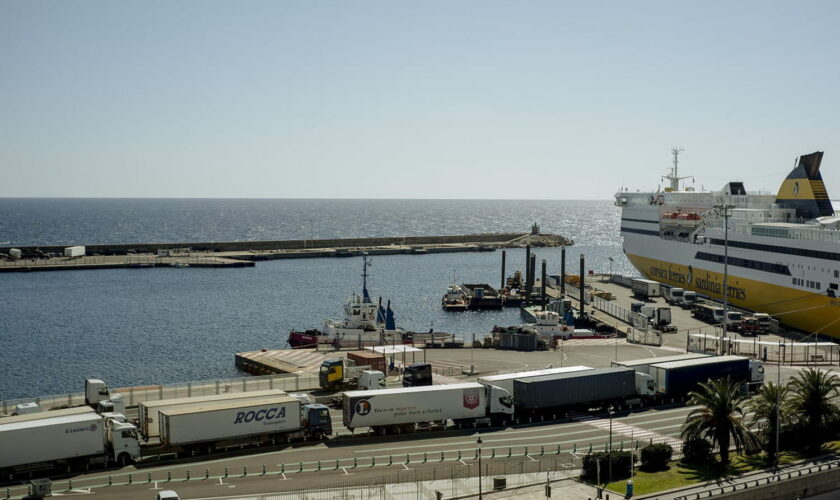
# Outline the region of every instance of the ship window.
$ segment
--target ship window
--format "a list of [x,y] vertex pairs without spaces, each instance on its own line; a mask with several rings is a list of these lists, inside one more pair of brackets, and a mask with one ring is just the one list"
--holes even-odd
[[796,278],[792,278],[792,282],[795,286],[797,284],[797,280]]
[[829,285],[832,290],[837,290],[838,288],[838,284],[836,283],[832,283]]
[[816,287],[814,288],[821,289],[821,284],[820,282],[816,282]]
[[834,277],[836,278],[840,278],[840,271],[836,270],[834,270]]

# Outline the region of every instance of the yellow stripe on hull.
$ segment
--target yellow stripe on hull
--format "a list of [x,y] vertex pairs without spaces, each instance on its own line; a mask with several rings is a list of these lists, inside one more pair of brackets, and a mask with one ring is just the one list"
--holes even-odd
[[[728,279],[729,291],[729,301],[733,306],[757,312],[764,312],[773,316],[785,325],[810,333],[818,333],[840,338],[840,299],[796,289],[730,275]],[[646,278],[658,281],[669,285],[695,291],[699,293],[719,300],[723,300],[723,274],[696,267],[672,263],[630,254],[627,254],[628,259]]]

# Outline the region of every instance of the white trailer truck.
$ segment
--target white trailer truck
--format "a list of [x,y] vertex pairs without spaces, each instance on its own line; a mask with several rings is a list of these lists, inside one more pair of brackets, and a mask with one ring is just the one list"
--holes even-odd
[[635,297],[643,299],[648,299],[661,296],[660,287],[660,283],[656,281],[637,278],[632,280],[632,292]]
[[177,408],[192,408],[205,406],[209,403],[216,402],[244,400],[261,400],[268,396],[281,396],[287,394],[281,390],[262,390],[258,391],[227,393],[215,395],[190,397],[151,401],[143,401],[138,404],[138,429],[142,437],[147,441],[160,436],[160,412]]
[[446,425],[450,419],[457,424],[507,422],[513,416],[513,402],[510,392],[499,387],[472,382],[468,383],[425,386],[406,388],[365,391],[351,391],[343,393],[343,422],[345,427],[351,430],[362,427],[370,427],[376,434],[411,432],[419,425]]
[[64,256],[67,257],[74,258],[81,257],[85,256],[86,250],[85,246],[75,246],[71,247],[66,247],[64,250]]
[[209,402],[200,407],[172,408],[160,412],[160,445],[169,452],[210,453],[217,449],[255,444],[285,442],[300,438],[307,439],[318,439],[333,433],[329,410],[326,406],[318,404],[301,404],[299,399],[283,395],[265,397],[259,400],[244,400]]
[[646,358],[622,361],[611,361],[611,367],[625,367],[632,368],[638,373],[650,374],[650,365],[672,362],[708,357],[708,355],[700,353],[688,353],[678,355]]
[[115,464],[126,465],[140,458],[140,448],[135,425],[124,423],[124,417],[114,414],[100,415],[92,411],[73,410],[64,414],[42,418],[21,419],[21,417],[8,418],[20,420],[0,423],[0,479],[9,480],[20,474],[65,467],[69,470],[86,468],[90,466]]
[[586,366],[579,365],[566,367],[550,368],[539,370],[501,374],[480,377],[476,380],[483,385],[491,385],[499,387],[508,391],[514,397],[514,380],[530,378],[563,373],[568,373],[588,370],[592,370],[593,368]]

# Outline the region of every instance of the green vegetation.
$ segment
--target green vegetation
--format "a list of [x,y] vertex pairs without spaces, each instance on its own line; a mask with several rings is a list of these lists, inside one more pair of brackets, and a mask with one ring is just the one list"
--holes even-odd
[[780,422],[782,427],[788,427],[793,413],[789,401],[790,389],[786,386],[781,386],[772,383],[768,383],[760,388],[754,398],[750,401],[749,407],[752,414],[751,426],[758,437],[762,447],[771,463],[775,459],[777,423]]
[[666,469],[672,457],[673,449],[670,445],[662,443],[657,444],[651,444],[641,449],[641,469],[645,471],[657,471]]
[[734,381],[728,378],[713,380],[700,384],[700,390],[689,393],[689,404],[701,406],[690,412],[681,432],[683,439],[688,440],[701,438],[717,445],[720,452],[721,466],[726,467],[729,463],[729,448],[732,443],[739,453],[743,450],[750,452],[757,450],[759,441],[744,421],[744,414],[741,405],[748,398],[744,394],[743,383]]
[[790,400],[791,407],[801,419],[799,423],[804,429],[804,435],[809,449],[813,452],[819,450],[828,431],[830,422],[837,420],[839,412],[837,407],[831,400],[840,393],[840,378],[835,374],[813,368],[809,368],[800,373],[791,381],[790,386],[792,393]]

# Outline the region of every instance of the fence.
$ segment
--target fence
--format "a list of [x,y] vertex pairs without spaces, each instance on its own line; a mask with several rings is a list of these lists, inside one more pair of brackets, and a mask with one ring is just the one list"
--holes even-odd
[[[112,389],[112,393],[117,392],[123,395],[126,406],[132,406],[144,401],[150,401],[188,397],[273,389],[288,391],[297,391],[319,388],[318,375],[309,373],[271,375],[221,379],[172,384]],[[34,402],[46,410],[86,404],[84,392],[66,394],[4,400],[0,404],[0,410],[4,416],[14,411],[16,404]]]
[[[169,483],[202,482],[224,484],[228,481],[250,478],[267,477],[290,479],[300,474],[321,474],[318,488],[306,490],[297,489],[294,482],[278,482],[278,489],[288,488],[295,491],[258,496],[267,500],[305,497],[316,492],[332,491],[338,493],[361,489],[370,493],[374,498],[387,491],[387,498],[393,498],[392,493],[423,495],[421,489],[430,487],[419,483],[445,481],[447,486],[441,491],[448,497],[474,493],[478,488],[478,465],[481,465],[482,490],[492,490],[492,478],[506,476],[507,488],[545,481],[545,475],[537,482],[533,475],[548,473],[553,481],[578,475],[583,455],[597,451],[607,451],[610,442],[606,437],[595,442],[583,443],[554,443],[458,449],[432,452],[419,452],[391,455],[343,458],[236,468],[226,467],[217,461],[208,463],[211,468],[191,469],[189,465],[180,466],[176,471],[156,468],[150,472],[135,471],[55,481],[52,488],[54,494],[82,489],[91,491],[129,485],[148,484],[156,488],[178,487]],[[616,435],[612,439],[613,449],[638,453],[641,448],[650,443],[667,443],[674,446],[674,459],[680,457],[680,442],[678,437],[662,435],[654,439],[621,439],[628,437]],[[378,474],[355,479],[347,471],[362,471],[375,468],[398,468],[396,472]],[[5,499],[25,492],[26,486],[5,489]],[[336,471],[336,477],[330,479],[322,474]],[[371,498],[363,495],[355,498]]]
[[[727,337],[721,338],[722,329],[714,327],[715,334],[701,333],[699,329],[697,333],[688,333],[687,349],[692,352],[716,353],[721,352],[748,357],[770,363],[793,364],[820,364],[827,365],[840,363],[840,345],[829,342],[774,342],[761,340],[757,337],[750,339],[738,339]],[[722,351],[718,350],[722,344]]]
[[[648,323],[648,318],[641,314],[634,312],[622,307],[615,303],[596,296],[592,296],[588,291],[584,291],[584,302],[591,305],[594,308],[618,320],[633,326],[626,331],[628,342],[660,347],[663,341],[661,333],[650,329]],[[579,301],[580,291],[578,288],[567,284],[566,289],[568,295]],[[622,278],[616,275],[615,278]]]

